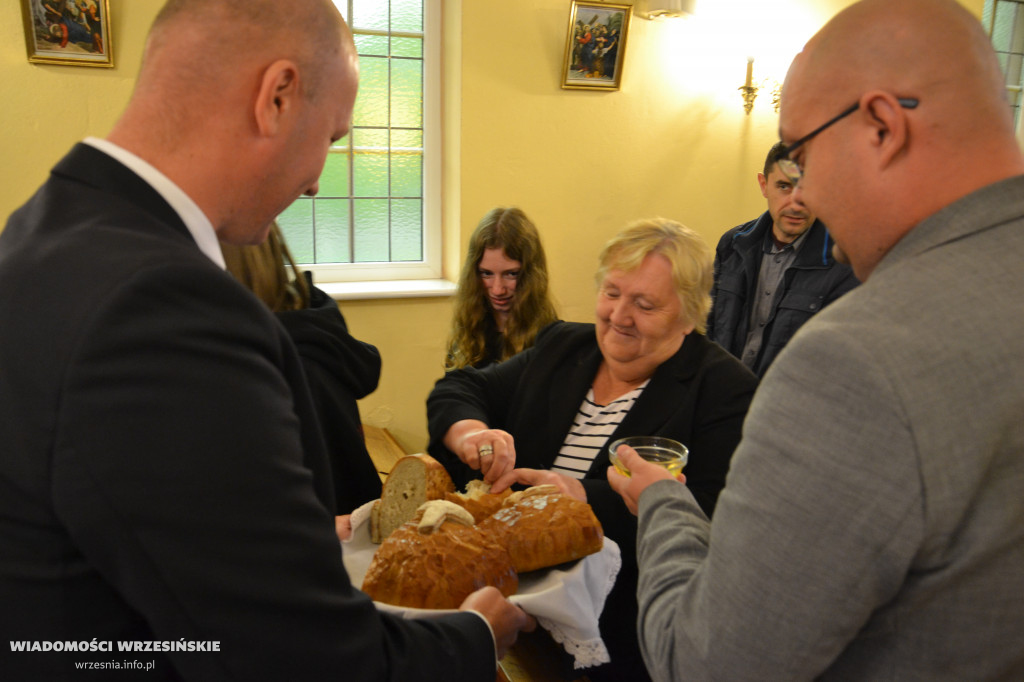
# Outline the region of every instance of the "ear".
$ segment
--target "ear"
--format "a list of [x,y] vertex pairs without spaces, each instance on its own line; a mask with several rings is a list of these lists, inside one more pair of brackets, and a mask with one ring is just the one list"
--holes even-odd
[[885,168],[904,150],[909,140],[907,111],[901,107],[897,98],[888,92],[874,91],[866,93],[862,98],[860,110],[871,129],[871,143],[878,154],[880,168]]
[[757,175],[758,182],[762,195],[767,199],[767,190],[766,192],[767,184],[767,179],[765,175],[760,171]]
[[278,60],[269,65],[263,72],[256,97],[254,114],[258,132],[263,136],[272,136],[279,133],[288,122],[288,118],[298,110],[299,101],[301,97],[298,66],[290,60]]

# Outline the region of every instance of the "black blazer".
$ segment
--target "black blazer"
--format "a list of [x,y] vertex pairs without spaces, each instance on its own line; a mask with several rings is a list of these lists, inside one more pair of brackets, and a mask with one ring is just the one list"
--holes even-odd
[[[430,453],[447,467],[460,486],[470,478],[479,477],[443,445],[443,436],[456,421],[473,418],[510,433],[515,440],[518,467],[550,469],[602,360],[593,324],[555,322],[541,331],[534,346],[504,362],[480,370],[468,368],[449,373],[436,384],[427,401]],[[658,368],[643,392],[607,444],[623,436],[656,435],[677,439],[691,450],[686,470],[687,484],[702,507],[710,516],[724,483],[732,453],[740,439],[742,423],[758,381],[740,362],[699,334],[689,334],[678,352]],[[608,536],[621,544],[635,541],[636,521],[607,482],[608,453],[606,445],[595,459],[583,482],[587,495]]]
[[[0,548],[0,674],[7,679],[88,679],[73,663],[91,657],[103,661],[133,658],[157,663],[146,679],[245,680],[323,679],[372,680],[434,680],[438,669],[455,678],[494,680],[493,642],[486,626],[475,614],[462,614],[425,624],[379,615],[370,600],[349,583],[334,530],[325,453],[296,349],[280,323],[257,299],[201,253],[177,215],[147,183],[101,151],[79,144],[57,165],[47,183],[9,221],[0,240]],[[218,642],[219,651],[118,654],[118,640]],[[13,653],[6,641],[112,643],[113,653]]]

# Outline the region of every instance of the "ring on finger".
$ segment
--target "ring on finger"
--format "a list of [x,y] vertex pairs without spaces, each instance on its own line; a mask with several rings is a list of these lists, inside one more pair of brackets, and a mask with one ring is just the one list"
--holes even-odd
[[479,457],[484,457],[493,455],[494,450],[492,445],[487,444],[479,447],[478,452]]

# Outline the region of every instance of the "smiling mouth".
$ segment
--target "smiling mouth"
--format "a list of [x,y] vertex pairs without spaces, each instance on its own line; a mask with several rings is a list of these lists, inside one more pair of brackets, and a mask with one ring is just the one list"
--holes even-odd
[[501,308],[510,305],[512,301],[512,297],[497,299],[499,298],[489,297],[493,307],[497,308]]

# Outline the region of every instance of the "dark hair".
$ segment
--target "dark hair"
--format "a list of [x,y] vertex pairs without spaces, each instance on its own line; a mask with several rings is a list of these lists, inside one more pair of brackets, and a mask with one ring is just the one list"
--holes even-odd
[[764,166],[763,174],[767,177],[771,172],[779,160],[786,157],[787,153],[787,147],[781,141],[774,144],[770,149],[767,155]]

